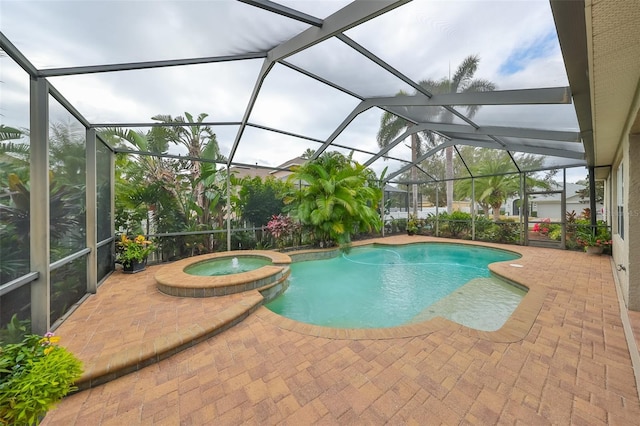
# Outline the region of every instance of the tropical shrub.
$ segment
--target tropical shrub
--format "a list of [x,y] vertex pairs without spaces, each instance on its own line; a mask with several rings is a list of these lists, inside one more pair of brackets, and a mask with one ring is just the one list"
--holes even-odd
[[507,219],[496,223],[490,221],[488,225],[480,230],[477,224],[481,221],[476,220],[476,239],[479,240],[500,243],[515,244],[520,241],[520,233],[521,225],[513,219]]
[[232,179],[232,183],[240,188],[238,194],[232,198],[232,202],[238,209],[237,215],[251,224],[257,227],[266,225],[273,215],[277,215],[283,212],[284,205],[283,198],[285,193],[293,188],[290,183],[283,182],[270,176],[263,180],[259,177],[239,179]]
[[294,169],[294,173],[289,176],[289,181],[303,182],[300,188],[286,197],[284,202],[290,205],[291,214],[308,230],[315,244],[325,247],[349,243],[353,234],[360,232],[379,232],[382,226],[382,221],[378,210],[382,195],[379,182],[373,171],[337,152],[329,152],[323,154],[315,160]]
[[494,225],[493,221],[487,217],[483,215],[478,215],[475,219],[475,224],[476,234],[486,232],[484,231],[490,228]]
[[449,235],[458,238],[463,238],[471,233],[471,215],[472,214],[460,211],[455,211],[450,214],[444,212],[440,214],[441,230],[445,235]]
[[30,320],[20,320],[15,313],[7,324],[5,328],[0,329],[0,345],[12,344],[19,343],[30,330]]
[[496,242],[513,244],[520,242],[521,230],[521,225],[513,219],[506,219],[499,223],[494,224],[498,231],[494,235],[494,241]]
[[21,342],[6,344],[0,348],[0,423],[9,425],[24,424],[38,424],[40,419],[53,405],[59,401],[69,392],[75,389],[72,384],[82,375],[82,364],[75,356],[64,348],[56,345],[60,338],[48,332],[44,337],[37,335],[26,335]]
[[244,231],[242,232],[233,232],[231,235],[231,245],[232,249],[243,250],[255,249],[257,243],[255,235],[252,232]]
[[419,232],[420,227],[421,229],[421,224],[417,218],[416,216],[410,215],[407,224],[406,228],[409,235],[413,235]]
[[549,227],[548,235],[550,240],[560,241],[561,240],[562,232],[562,226],[559,224],[550,224]]

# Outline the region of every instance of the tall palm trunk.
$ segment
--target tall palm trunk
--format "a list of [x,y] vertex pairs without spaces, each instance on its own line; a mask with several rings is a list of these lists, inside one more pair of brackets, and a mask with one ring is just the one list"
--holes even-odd
[[[196,183],[194,189],[194,198],[196,202],[202,210],[202,214],[198,218],[199,224],[208,224],[210,219],[208,208],[208,203],[206,198],[204,184],[200,181],[201,173],[201,163],[198,161],[191,161],[190,168],[191,181]],[[198,137],[193,137],[191,138],[189,146],[189,155],[195,158],[199,158],[202,154],[201,143]]]
[[492,205],[493,220],[494,222],[498,222],[500,219],[500,209],[502,205],[502,202],[498,203]]

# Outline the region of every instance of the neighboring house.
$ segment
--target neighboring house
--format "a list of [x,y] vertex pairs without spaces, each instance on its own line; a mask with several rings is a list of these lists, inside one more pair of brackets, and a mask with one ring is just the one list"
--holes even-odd
[[[530,197],[530,211],[534,213],[537,218],[547,218],[559,222],[562,218],[558,216],[563,213],[561,209],[561,194],[556,193],[547,195],[538,195]],[[584,185],[572,183],[566,183],[566,208],[564,213],[575,211],[578,216],[582,213],[584,209],[590,207],[589,198],[581,199],[577,191],[585,189]],[[516,216],[520,214],[519,206],[520,202],[520,197],[511,197],[507,199],[503,208],[507,216]],[[597,203],[597,211],[598,219],[602,219],[604,206],[602,203]]]
[[258,177],[265,178],[271,176],[279,180],[285,180],[292,172],[291,168],[295,166],[299,166],[305,163],[307,159],[300,157],[296,157],[289,160],[274,168],[270,168],[255,166],[232,166],[230,170],[232,174],[239,178],[250,177]]
[[[544,196],[535,196],[534,209],[537,213],[537,218],[548,218],[554,221],[561,221],[562,217],[557,217],[559,212],[561,212],[561,194],[556,193]],[[575,211],[578,216],[582,213],[585,208],[590,208],[590,202],[589,198],[581,199],[577,191],[585,189],[584,185],[570,183],[566,183],[566,206],[565,213]],[[597,219],[602,219],[604,205],[601,203],[596,203]]]

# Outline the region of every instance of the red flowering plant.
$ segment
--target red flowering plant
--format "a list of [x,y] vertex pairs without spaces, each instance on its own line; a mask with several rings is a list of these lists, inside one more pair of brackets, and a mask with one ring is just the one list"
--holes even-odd
[[299,225],[290,217],[280,214],[276,215],[273,215],[266,228],[268,233],[275,239],[277,245],[280,249],[284,248],[286,241],[299,229]]
[[545,218],[541,222],[535,223],[532,229],[533,232],[536,232],[540,234],[545,236],[548,235],[550,228],[550,220],[549,218]]

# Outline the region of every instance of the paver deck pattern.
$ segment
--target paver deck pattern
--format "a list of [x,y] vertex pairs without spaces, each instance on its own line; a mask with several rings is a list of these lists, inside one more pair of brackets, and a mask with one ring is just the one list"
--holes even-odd
[[[42,425],[113,425],[354,424],[590,424],[639,424],[640,406],[629,351],[626,343],[609,257],[549,249],[493,245],[519,252],[521,268],[511,267],[509,262],[495,266],[493,271],[536,290],[540,303],[525,331],[504,341],[445,320],[435,319],[437,326],[424,326],[423,331],[397,337],[391,328],[375,338],[337,333],[330,337],[313,335],[308,328],[286,326],[287,322],[261,308],[233,327],[156,363],[102,385],[70,395],[45,417]],[[230,307],[231,298],[179,299],[156,292],[152,266],[146,273],[126,277],[116,272],[57,331],[65,345],[87,363],[144,339],[155,338],[197,322],[203,322]],[[436,241],[430,237],[386,237],[385,242]]]

